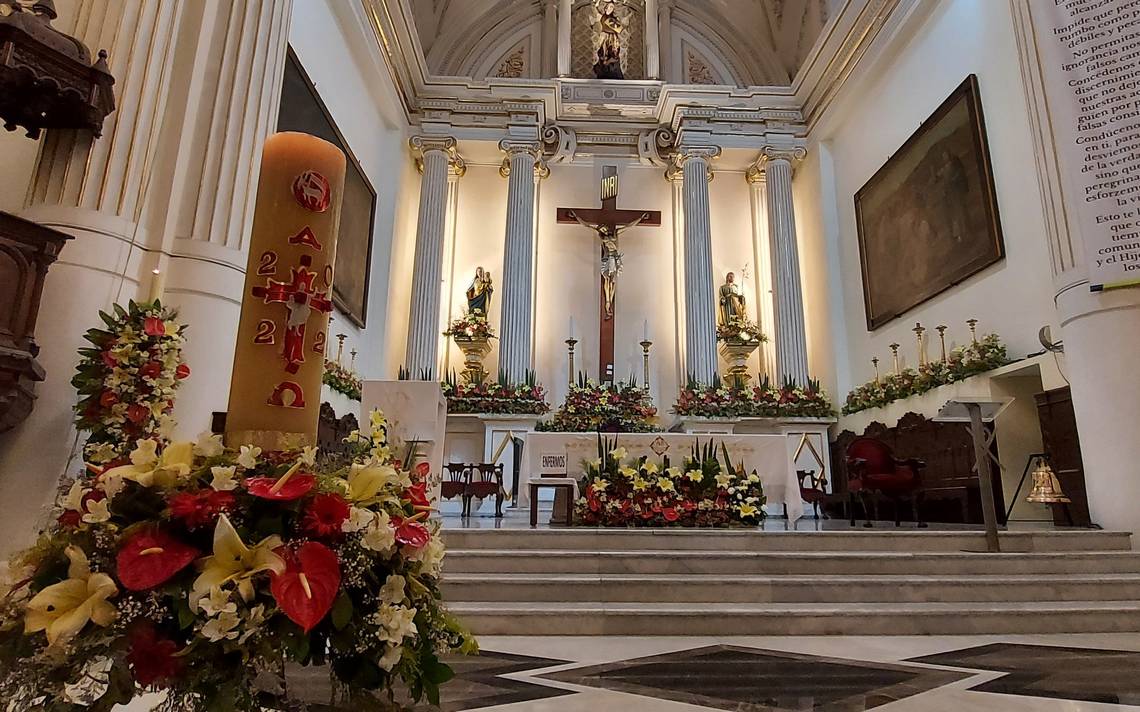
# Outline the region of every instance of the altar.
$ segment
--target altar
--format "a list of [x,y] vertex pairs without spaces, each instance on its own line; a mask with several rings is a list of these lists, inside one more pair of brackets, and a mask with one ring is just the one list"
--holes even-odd
[[[804,507],[800,495],[800,486],[791,459],[786,436],[775,434],[751,435],[700,435],[676,433],[630,433],[626,434],[601,434],[602,438],[617,439],[618,446],[627,449],[629,458],[645,456],[657,463],[666,455],[678,467],[696,444],[706,445],[711,438],[720,446],[723,442],[735,466],[743,465],[747,472],[755,472],[760,476],[769,505],[786,505],[789,522],[804,516]],[[532,432],[526,434],[522,468],[527,479],[545,475],[578,477],[583,474],[582,463],[597,458],[598,433],[552,433]],[[527,487],[521,482],[517,497],[519,506],[529,506]]]

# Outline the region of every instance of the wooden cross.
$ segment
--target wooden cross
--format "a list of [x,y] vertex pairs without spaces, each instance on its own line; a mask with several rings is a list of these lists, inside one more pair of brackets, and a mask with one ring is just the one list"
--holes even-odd
[[[617,168],[613,166],[604,166],[600,186],[602,208],[557,208],[557,222],[561,224],[583,224],[595,231],[596,235],[603,240],[600,264],[605,265],[612,256],[606,242],[610,242],[616,247],[618,237],[623,230],[636,226],[660,227],[662,214],[658,211],[622,210],[617,208],[618,186]],[[600,278],[599,359],[599,381],[610,383],[614,382],[614,312],[616,301],[615,294],[616,286],[612,278],[602,274]]]

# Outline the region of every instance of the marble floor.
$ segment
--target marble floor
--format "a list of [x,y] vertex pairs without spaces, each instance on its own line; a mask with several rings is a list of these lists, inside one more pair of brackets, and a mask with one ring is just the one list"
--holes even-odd
[[481,656],[451,661],[458,677],[444,688],[442,709],[452,712],[477,709],[489,712],[678,712],[704,710],[799,712],[854,712],[873,709],[885,712],[1100,712],[1140,708],[1140,634],[1087,634],[1079,635],[923,637],[732,637],[722,638],[646,637],[481,637]]

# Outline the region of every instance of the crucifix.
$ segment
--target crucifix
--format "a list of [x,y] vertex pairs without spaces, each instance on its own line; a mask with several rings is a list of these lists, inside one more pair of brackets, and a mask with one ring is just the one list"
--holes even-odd
[[616,287],[616,279],[622,270],[622,255],[618,248],[618,238],[622,232],[636,226],[660,227],[662,214],[658,211],[622,210],[617,208],[618,178],[616,166],[604,166],[600,186],[602,208],[557,208],[557,222],[561,224],[580,224],[594,231],[601,242],[600,278],[601,282],[599,356],[599,381],[610,383],[614,382],[614,334]]

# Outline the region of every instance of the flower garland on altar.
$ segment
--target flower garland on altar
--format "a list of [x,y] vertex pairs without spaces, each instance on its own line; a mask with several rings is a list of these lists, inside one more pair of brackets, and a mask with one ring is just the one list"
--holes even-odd
[[730,418],[754,417],[777,418],[804,417],[809,418],[829,418],[834,416],[834,408],[817,380],[809,380],[807,387],[801,387],[793,381],[787,381],[779,388],[773,387],[765,376],[757,386],[749,387],[722,383],[718,377],[711,386],[704,386],[692,381],[681,391],[673,408],[674,413],[683,417]]
[[758,324],[749,320],[741,318],[737,318],[717,325],[717,338],[719,342],[735,344],[756,344],[768,342],[768,337],[762,333]]
[[667,456],[659,465],[644,457],[629,459],[625,448],[617,446],[617,441],[604,441],[599,437],[598,458],[586,464],[586,471],[581,483],[582,494],[577,503],[576,522],[588,526],[625,527],[714,527],[735,525],[754,526],[764,518],[763,506],[766,500],[760,477],[755,471],[746,475],[743,466],[734,467],[723,444],[721,450],[723,461],[717,458],[716,446],[711,442],[702,447],[698,443],[680,467],[672,467]]
[[1010,363],[1006,347],[997,334],[989,334],[978,340],[953,350],[945,361],[939,360],[921,364],[917,370],[908,368],[871,381],[852,390],[847,396],[842,412],[846,415],[873,408],[883,407],[895,401],[922,394],[941,386],[957,382]]
[[263,452],[257,447],[224,450],[220,435],[202,435],[196,443],[138,439],[127,464],[115,467],[88,466],[89,475],[73,483],[58,503],[58,521],[34,547],[13,559],[18,582],[0,593],[0,697],[14,709],[107,710],[150,690],[166,692],[165,709],[257,711],[279,708],[285,688],[284,663],[327,665],[342,697],[369,710],[401,678],[414,696],[438,704],[438,687],[453,674],[437,657],[443,652],[473,650],[474,642],[442,608],[438,581],[444,550],[438,527],[426,521],[431,508],[423,466],[408,470],[414,451],[401,462],[387,440],[384,416],[374,411],[368,432],[351,434],[352,466],[322,473],[315,448],[289,452]]
[[103,464],[124,459],[137,439],[154,439],[161,444],[167,441],[173,425],[171,413],[179,383],[190,375],[190,368],[182,361],[182,347],[185,341],[185,326],[177,321],[177,313],[155,301],[146,303],[129,302],[126,308],[115,304],[112,313],[98,312],[105,328],[90,328],[83,338],[92,345],[78,349],[80,358],[72,384],[78,392],[76,427],[88,433],[84,454],[85,460],[93,464]]
[[360,401],[362,393],[362,380],[356,372],[332,360],[324,360],[324,371],[322,375],[322,383],[336,392],[340,393],[352,400]]
[[489,323],[486,315],[480,311],[463,312],[463,314],[451,322],[444,334],[460,340],[467,339],[491,339],[496,337]]
[[655,432],[659,430],[655,423],[657,412],[648,389],[641,388],[634,380],[612,384],[600,384],[580,376],[578,384],[571,386],[564,403],[551,420],[537,423],[537,430],[547,432]]
[[448,414],[489,414],[544,415],[550,408],[547,402],[545,389],[535,381],[534,373],[529,372],[523,383],[514,384],[509,382],[504,374],[500,373],[498,381],[491,383],[471,383],[460,381],[454,374],[450,374],[442,384],[443,394],[448,401]]

